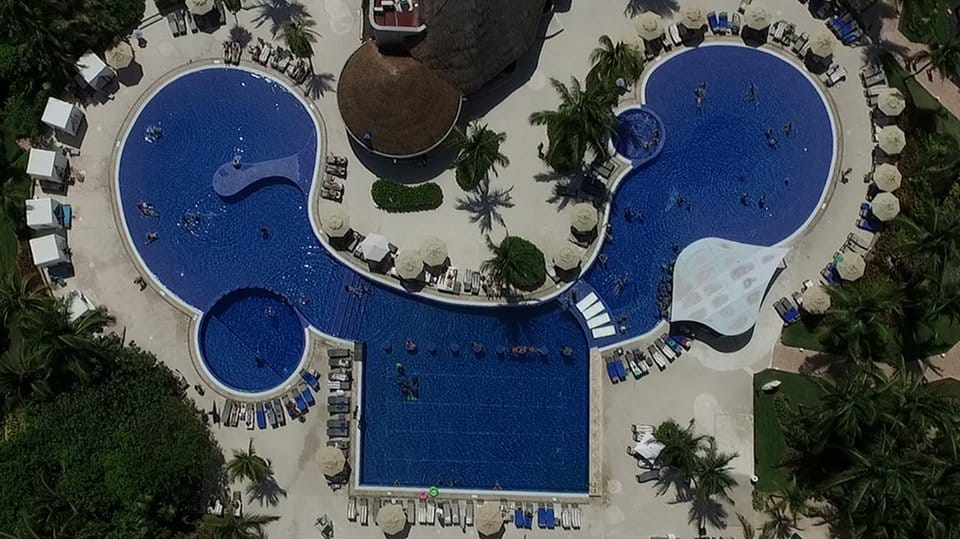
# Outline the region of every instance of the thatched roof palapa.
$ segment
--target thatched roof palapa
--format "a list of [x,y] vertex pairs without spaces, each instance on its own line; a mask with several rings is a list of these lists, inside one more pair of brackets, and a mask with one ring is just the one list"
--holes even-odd
[[426,27],[422,40],[410,47],[410,54],[466,94],[474,92],[505,69],[527,51],[535,39],[546,0],[419,0],[420,16]]
[[381,53],[373,41],[363,45],[353,53],[344,66],[338,85],[338,104],[347,129],[355,139],[362,142],[365,132],[371,135],[370,148],[373,152],[394,157],[408,157],[425,153],[444,140],[453,128],[460,112],[462,94],[457,88],[442,79],[414,58],[402,56],[388,56]]

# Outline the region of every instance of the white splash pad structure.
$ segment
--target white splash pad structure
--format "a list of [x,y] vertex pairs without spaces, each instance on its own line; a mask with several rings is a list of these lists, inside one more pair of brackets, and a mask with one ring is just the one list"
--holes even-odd
[[671,321],[688,321],[702,324],[725,336],[741,335],[755,325],[765,291],[779,265],[789,249],[784,247],[766,247],[749,245],[718,238],[703,238],[687,246],[679,255],[676,261],[673,278],[673,297]]

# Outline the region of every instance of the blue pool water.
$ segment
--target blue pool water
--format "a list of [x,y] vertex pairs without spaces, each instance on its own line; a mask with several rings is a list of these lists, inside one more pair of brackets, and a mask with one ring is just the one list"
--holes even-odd
[[[711,45],[684,52],[663,63],[650,74],[644,89],[643,104],[659,114],[667,133],[662,153],[644,166],[632,169],[620,184],[612,203],[610,218],[614,239],[603,246],[608,260],[607,266],[594,265],[585,277],[617,315],[627,316],[628,334],[644,334],[661,318],[655,299],[664,266],[677,257],[675,251],[702,237],[713,236],[751,244],[772,245],[789,237],[816,210],[830,175],[835,142],[830,117],[818,91],[795,66],[765,51],[732,45]],[[698,114],[694,91],[700,83],[707,83],[702,110]],[[779,144],[771,149],[764,134],[771,127]],[[748,101],[750,82],[756,83],[756,102]],[[786,136],[781,129],[790,121],[794,132]],[[740,202],[743,192],[750,194],[746,206]],[[627,207],[634,215],[632,222],[625,217]],[[765,196],[765,208],[759,208],[759,196]],[[622,120],[631,122],[629,110]]]
[[[314,174],[319,142],[313,120],[299,99],[275,81],[236,68],[212,67],[193,71],[171,80],[145,103],[123,144],[117,177],[122,216],[139,255],[151,273],[183,302],[205,313],[199,342],[206,368],[224,386],[252,393],[271,389],[296,370],[303,348],[303,322],[333,336],[366,341],[368,352],[362,379],[362,453],[358,473],[362,485],[423,487],[438,483],[472,489],[586,492],[588,469],[588,343],[576,320],[557,301],[536,307],[462,309],[424,301],[372,282],[340,264],[321,246],[310,225],[304,192]],[[669,135],[658,158],[628,173],[612,203],[613,241],[606,244],[607,267],[593,267],[584,278],[599,291],[615,315],[628,315],[629,334],[645,333],[657,320],[654,295],[660,270],[681,247],[705,235],[763,244],[778,243],[801,225],[817,205],[829,171],[833,143],[829,119],[819,96],[799,72],[778,58],[744,47],[710,46],[676,56],[654,71],[646,86],[646,104],[659,115]],[[245,166],[297,155],[298,179],[267,178],[224,199],[212,189],[216,170],[239,154]],[[419,399],[406,400],[398,387],[396,363],[419,380]],[[796,131],[771,150],[762,132],[792,121]],[[497,356],[496,347],[517,345],[547,348],[546,355]],[[692,90],[703,81],[709,86],[701,115],[696,112]],[[748,104],[745,95],[749,80],[757,80],[759,101]],[[161,126],[164,136],[152,142],[143,139],[148,126]],[[143,216],[136,206],[140,201],[152,204],[160,216]],[[408,338],[418,343],[420,352],[409,355],[402,346]],[[574,348],[575,360],[565,360],[559,351],[563,345]],[[482,343],[487,351],[479,356],[470,350],[471,340]],[[740,192],[751,192],[751,207],[740,205]],[[637,219],[628,223],[622,215],[629,205]],[[367,291],[357,296],[345,291],[347,285]],[[755,206],[760,194],[766,195],[766,209]],[[160,237],[148,245],[144,236],[152,231]]]
[[632,161],[635,167],[653,158],[661,151],[664,144],[666,133],[661,121],[654,112],[638,107],[623,111],[618,116],[618,123],[612,137],[612,141],[616,152]]
[[304,352],[305,340],[304,330],[296,312],[282,297],[264,290],[252,289],[242,289],[228,294],[215,303],[213,307],[205,313],[200,326],[201,353],[211,374],[219,380],[233,389],[241,391],[253,391],[280,385],[292,375]]
[[[272,296],[246,290],[218,299],[237,289],[264,289],[277,293],[311,325],[336,337],[366,340],[368,353],[363,376],[361,484],[427,487],[438,480],[464,487],[569,492],[587,491],[587,343],[572,315],[555,303],[536,308],[461,310],[419,300],[366,280],[335,261],[319,243],[310,226],[302,188],[284,179],[261,181],[231,198],[220,198],[213,190],[213,173],[240,152],[246,164],[302,153],[300,163],[315,161],[317,142],[313,122],[300,101],[278,84],[233,68],[206,68],[173,79],[144,105],[124,142],[117,172],[123,217],[140,257],[157,279],[184,302],[208,314],[199,343],[208,369],[223,385],[252,392],[270,389],[297,364],[295,334],[302,327],[277,305],[275,319],[264,319],[263,311]],[[249,344],[242,331],[259,336],[277,330],[274,347],[285,352],[259,366],[249,361]],[[404,400],[397,387],[395,365],[399,360],[420,382],[420,399],[414,402]],[[546,357],[498,358],[494,350],[499,346],[525,345],[549,348]],[[142,137],[149,125],[161,125],[165,136],[151,144]],[[152,203],[160,217],[142,216],[137,203]],[[407,337],[415,340],[422,351],[410,356],[402,347]],[[577,360],[566,361],[558,350],[564,345],[574,348]],[[482,359],[469,349],[473,339],[486,346]],[[358,297],[347,293],[345,285],[369,290]],[[159,239],[146,245],[146,233],[157,232]],[[449,351],[451,343],[463,350],[458,358]]]

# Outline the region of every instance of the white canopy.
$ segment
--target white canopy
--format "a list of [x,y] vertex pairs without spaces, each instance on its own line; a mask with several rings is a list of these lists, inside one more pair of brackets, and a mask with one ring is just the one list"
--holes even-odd
[[42,122],[53,128],[64,132],[70,135],[77,135],[76,131],[82,121],[83,113],[79,108],[72,104],[65,102],[54,97],[49,97],[42,116]]
[[188,11],[192,14],[202,16],[212,11],[216,6],[216,2],[213,0],[186,0],[185,3]]
[[33,230],[53,230],[61,228],[62,224],[58,213],[59,203],[50,198],[37,198],[26,200],[26,223],[29,228]]
[[389,242],[385,237],[379,234],[371,233],[362,241],[359,247],[363,255],[365,260],[375,262],[381,262],[387,255],[390,251]]
[[91,301],[90,301],[84,293],[78,290],[73,290],[68,296],[68,318],[70,322],[77,320],[85,314],[96,309],[98,307]]
[[768,284],[788,249],[780,247],[763,247],[744,244],[718,238],[703,238],[689,245],[678,255],[674,270],[674,282],[671,320],[699,322],[724,335],[733,336],[742,334],[754,326]]
[[84,82],[97,90],[101,89],[111,80],[117,75],[98,55],[88,50],[78,61],[75,66]]
[[44,236],[31,239],[29,243],[34,263],[36,266],[42,268],[68,262],[70,258],[65,254],[66,242],[64,238],[58,234],[53,233]]
[[31,176],[39,180],[61,182],[63,181],[63,176],[66,170],[67,162],[66,158],[62,153],[43,149],[31,148],[28,160],[27,173]]

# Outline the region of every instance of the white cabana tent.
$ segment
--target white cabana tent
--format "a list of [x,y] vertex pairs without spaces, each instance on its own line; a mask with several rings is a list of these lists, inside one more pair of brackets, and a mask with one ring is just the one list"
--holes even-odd
[[53,266],[64,263],[69,262],[69,258],[66,252],[66,242],[64,238],[58,234],[54,233],[31,239],[29,243],[34,263],[37,267],[42,268]]
[[63,182],[67,167],[67,159],[62,153],[49,150],[44,150],[35,148],[31,148],[28,160],[27,173],[32,177],[40,181],[59,182]]
[[111,68],[97,55],[91,51],[87,51],[78,61],[75,66],[78,71],[81,78],[84,82],[96,90],[100,90],[116,76],[116,72]]
[[60,213],[60,203],[50,198],[34,198],[25,201],[26,209],[26,223],[29,228],[36,231],[55,230],[62,228],[62,221]]
[[42,122],[47,125],[57,130],[70,135],[76,135],[83,118],[83,111],[75,105],[58,99],[54,97],[49,97],[42,116]]
[[741,335],[755,325],[758,313],[767,287],[788,249],[781,247],[766,247],[750,245],[717,238],[704,238],[689,245],[679,254],[674,269],[671,321],[688,321],[700,323],[725,336]]

